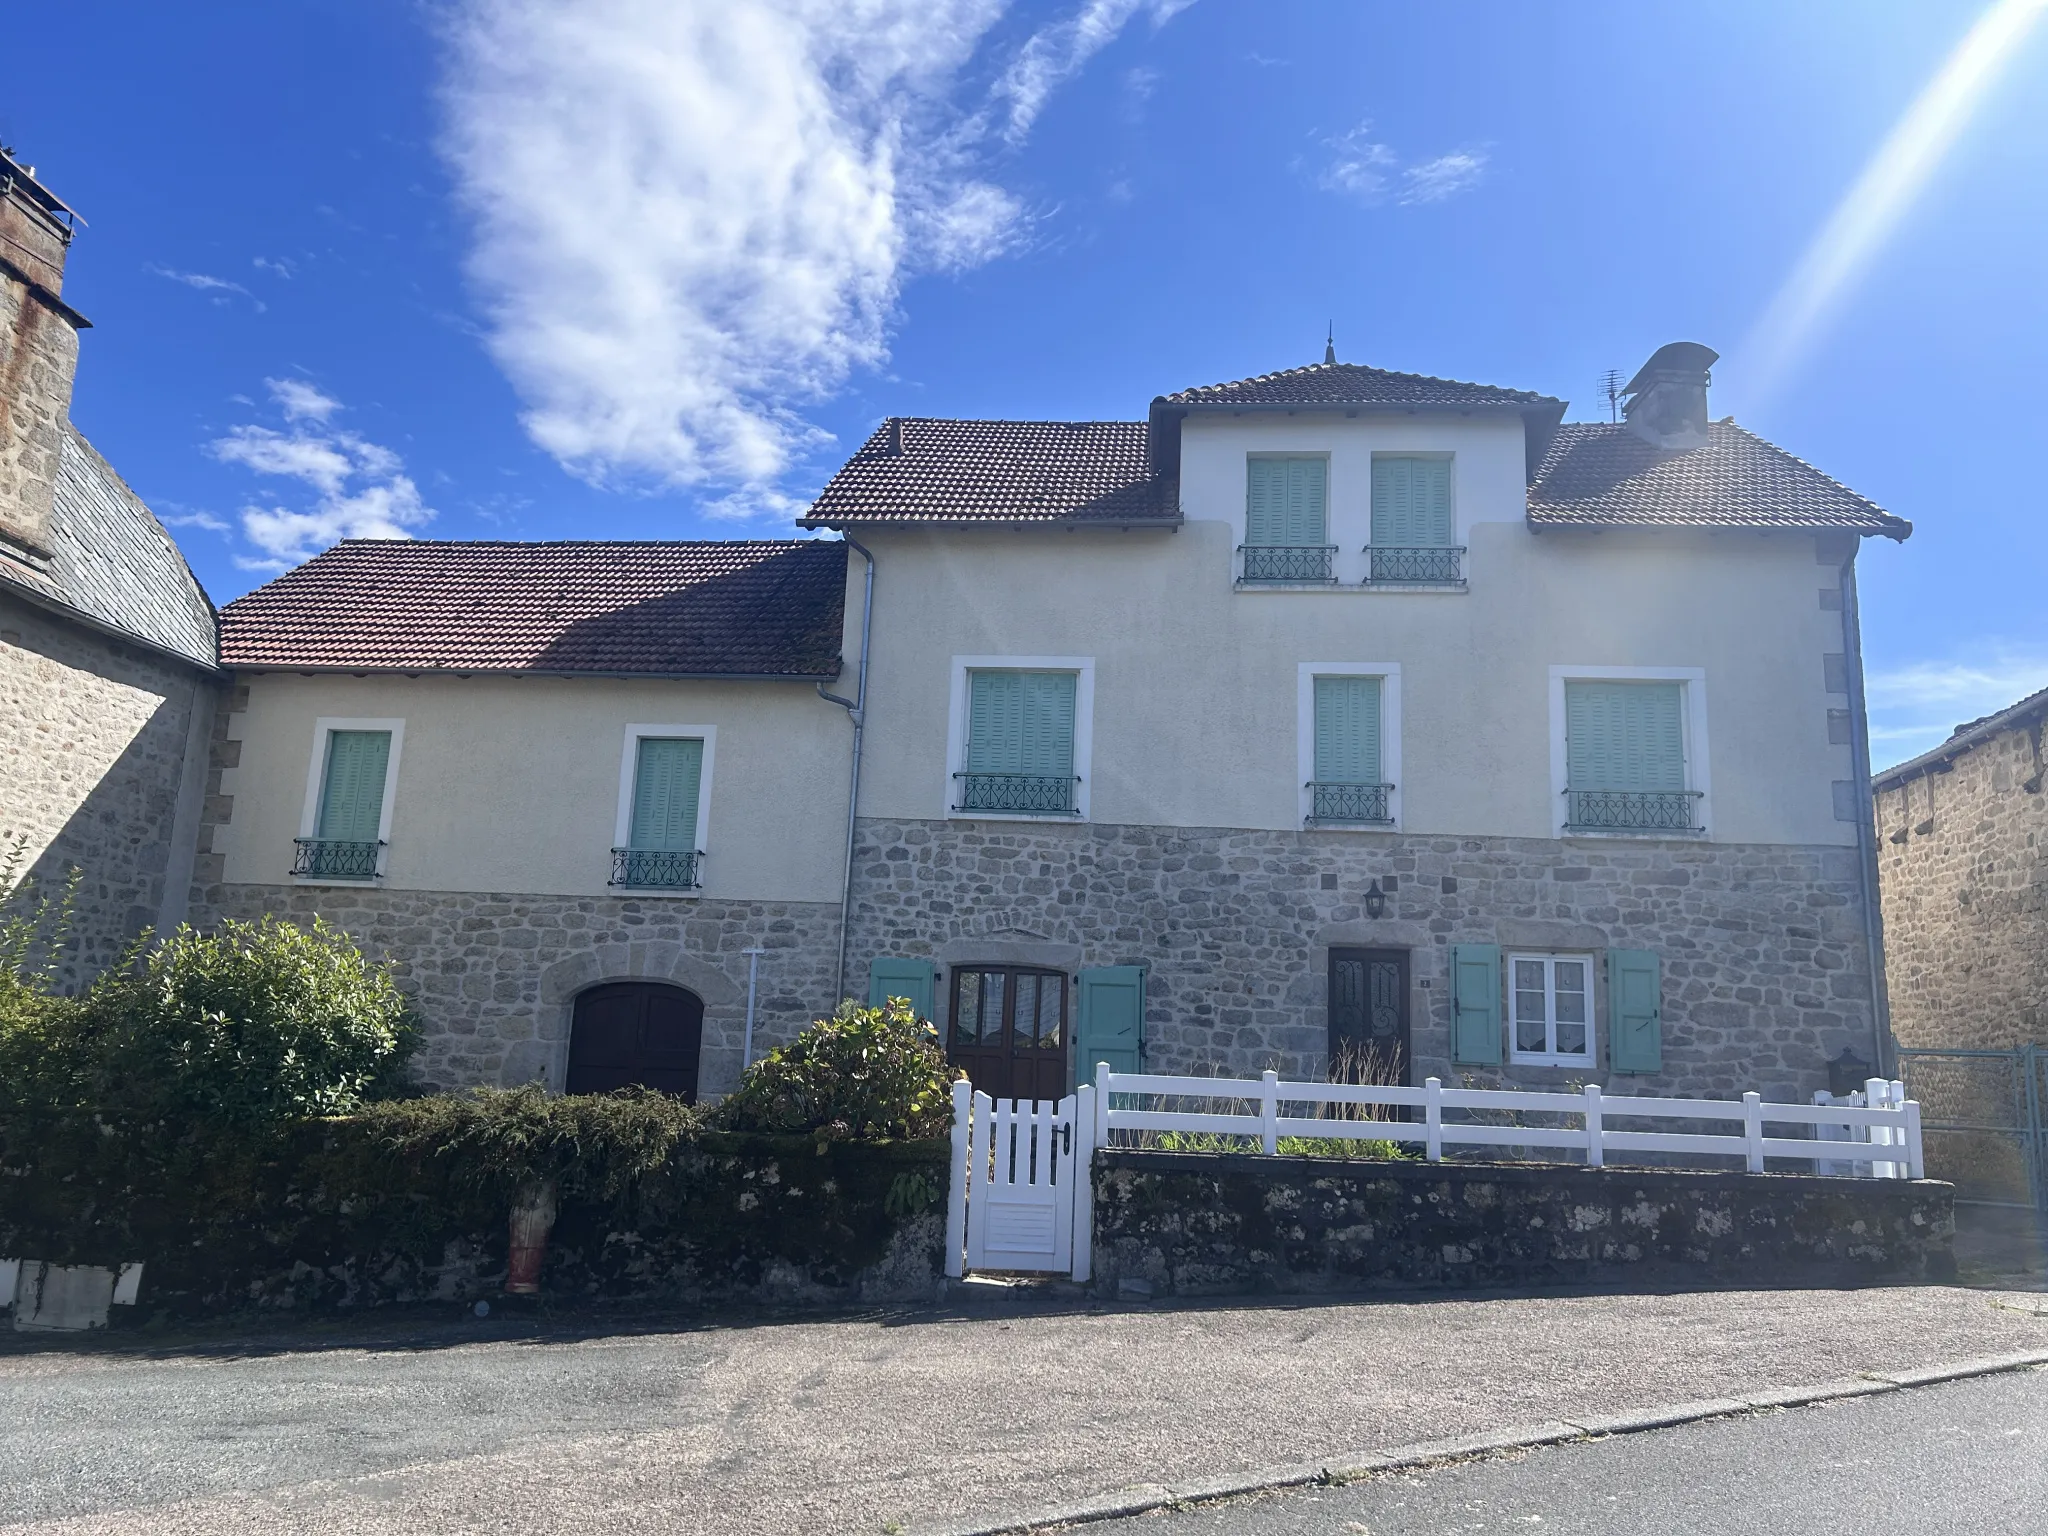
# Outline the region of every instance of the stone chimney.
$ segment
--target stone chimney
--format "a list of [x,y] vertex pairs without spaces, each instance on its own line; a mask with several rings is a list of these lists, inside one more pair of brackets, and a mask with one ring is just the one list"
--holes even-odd
[[1699,343],[1675,342],[1659,348],[1626,386],[1623,413],[1629,430],[1661,449],[1677,451],[1704,447],[1708,441],[1707,391],[1711,369],[1719,354]]
[[90,324],[59,297],[74,220],[71,210],[34,180],[34,172],[0,149],[0,555],[37,561],[49,553],[49,520],[78,356],[78,330]]

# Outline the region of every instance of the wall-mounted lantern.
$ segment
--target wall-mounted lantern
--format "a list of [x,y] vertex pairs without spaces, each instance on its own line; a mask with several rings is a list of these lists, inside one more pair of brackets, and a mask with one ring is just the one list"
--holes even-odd
[[1376,878],[1371,883],[1363,898],[1364,909],[1369,918],[1378,919],[1383,915],[1386,904],[1386,896]]

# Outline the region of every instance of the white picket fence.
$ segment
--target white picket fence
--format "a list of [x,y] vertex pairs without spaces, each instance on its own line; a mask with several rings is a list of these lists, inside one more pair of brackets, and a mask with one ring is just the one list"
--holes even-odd
[[[1591,1083],[1580,1093],[1447,1088],[1434,1076],[1418,1087],[1279,1080],[1271,1070],[1257,1080],[1118,1073],[1101,1064],[1095,1079],[1096,1145],[1111,1145],[1115,1131],[1214,1133],[1249,1138],[1270,1156],[1283,1136],[1420,1143],[1429,1161],[1441,1161],[1446,1146],[1541,1148],[1580,1152],[1587,1166],[1604,1166],[1610,1153],[1653,1153],[1741,1159],[1748,1172],[1764,1172],[1767,1158],[1868,1167],[1880,1177],[1924,1178],[1919,1103],[1906,1099],[1903,1084],[1873,1078],[1866,1085],[1864,1105],[1766,1103],[1753,1091],[1737,1101],[1614,1095]],[[1421,1112],[1405,1119],[1361,1119],[1281,1114],[1282,1105],[1360,1106]],[[1614,1130],[1610,1120],[1739,1124],[1738,1132]],[[1145,1107],[1145,1099],[1158,1097],[1227,1103],[1225,1110]],[[1564,1118],[1566,1124],[1501,1123],[1500,1116],[1530,1114]],[[1802,1135],[1768,1134],[1772,1126],[1805,1128]]]
[[[1091,1170],[1095,1148],[1114,1145],[1119,1132],[1188,1132],[1240,1137],[1273,1156],[1282,1137],[1338,1138],[1420,1144],[1429,1162],[1442,1161],[1446,1147],[1503,1147],[1578,1152],[1587,1166],[1604,1166],[1610,1154],[1653,1154],[1739,1160],[1749,1172],[1764,1173],[1767,1159],[1807,1163],[1818,1173],[1918,1179],[1925,1176],[1919,1106],[1898,1082],[1871,1078],[1862,1094],[1838,1103],[1819,1093],[1812,1104],[1764,1103],[1755,1091],[1738,1101],[1608,1095],[1595,1083],[1579,1094],[1447,1088],[1435,1077],[1416,1087],[1281,1080],[1270,1070],[1257,1080],[1118,1073],[1099,1063],[1094,1081],[1058,1103],[992,1099],[955,1083],[946,1269],[956,1277],[970,1270],[1067,1273],[1079,1282],[1090,1278],[1093,1219]],[[1367,1119],[1280,1113],[1283,1106],[1347,1106],[1408,1111],[1406,1119]],[[1734,1132],[1616,1129],[1612,1121],[1739,1125]],[[1503,1123],[1508,1117],[1531,1114],[1566,1124]],[[1186,1109],[1190,1100],[1219,1108]]]

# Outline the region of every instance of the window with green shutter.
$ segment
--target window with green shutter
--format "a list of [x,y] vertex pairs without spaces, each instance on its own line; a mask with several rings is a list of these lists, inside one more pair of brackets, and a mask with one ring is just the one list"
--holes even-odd
[[613,885],[642,889],[694,889],[700,884],[698,864],[703,854],[697,843],[704,743],[700,738],[650,737],[638,738],[626,847],[614,850]]
[[328,733],[313,837],[298,839],[293,870],[295,877],[328,880],[372,880],[378,876],[384,801],[392,735],[389,730],[333,730]]
[[1310,784],[1310,820],[1320,823],[1384,823],[1390,821],[1390,786],[1382,777],[1381,728],[1383,679],[1373,676],[1317,676],[1313,685],[1314,731],[1314,777]]
[[1456,546],[1452,494],[1452,458],[1375,454],[1372,463],[1371,545],[1371,580],[1377,582],[1440,585],[1462,583],[1462,548]]
[[955,810],[1058,815],[1073,814],[1076,806],[1074,765],[1077,674],[1063,671],[975,670],[968,673],[967,735],[962,770],[956,777],[958,794]]
[[1333,548],[1328,544],[1327,496],[1328,462],[1323,456],[1271,457],[1248,457],[1246,538],[1243,550],[1243,579],[1249,582],[1322,582],[1331,580]]
[[1599,681],[1567,681],[1564,686],[1567,772],[1567,826],[1574,829],[1634,831],[1687,831],[1697,829],[1696,794],[1688,786],[1684,728],[1684,685],[1678,682]]

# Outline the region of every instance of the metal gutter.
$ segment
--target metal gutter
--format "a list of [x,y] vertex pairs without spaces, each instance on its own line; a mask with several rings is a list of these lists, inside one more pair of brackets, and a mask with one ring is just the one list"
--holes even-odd
[[532,668],[444,667],[353,665],[317,665],[275,661],[243,662],[224,660],[221,669],[249,676],[271,673],[310,675],[396,676],[409,678],[450,677],[467,679],[485,677],[539,677],[573,679],[821,683],[837,677],[837,671],[824,673],[768,673],[619,671],[586,669],[566,670]]
[[870,551],[842,531],[842,540],[866,561],[861,642],[855,696],[850,700],[829,692],[821,681],[817,686],[819,697],[847,709],[853,726],[849,794],[835,991],[835,998],[845,998],[848,934],[856,836],[856,822],[864,741],[865,701],[869,664],[876,560]]

